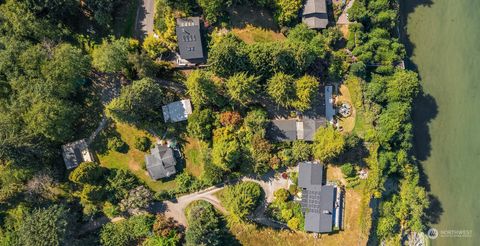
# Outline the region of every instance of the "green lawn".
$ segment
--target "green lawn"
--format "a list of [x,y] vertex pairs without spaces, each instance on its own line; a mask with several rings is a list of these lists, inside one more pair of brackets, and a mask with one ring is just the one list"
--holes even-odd
[[187,172],[196,177],[199,178],[202,174],[205,161],[204,157],[205,155],[204,151],[208,151],[206,144],[198,140],[199,139],[188,138],[187,143],[184,148],[184,152],[186,161],[186,168]]
[[[152,190],[156,191],[169,190],[175,188],[176,185],[173,179],[167,182],[161,181],[155,181],[149,177],[148,173],[144,168],[145,163],[144,158],[146,153],[134,148],[135,137],[146,136],[150,138],[152,143],[156,141],[151,135],[146,132],[125,124],[121,124],[117,123],[115,127],[116,132],[120,135],[121,139],[128,144],[129,148],[128,153],[121,153],[114,151],[106,151],[106,153],[98,153],[99,151],[96,152],[101,165],[108,168],[115,168],[129,170],[140,179],[146,183]],[[97,139],[96,141],[102,141]]]

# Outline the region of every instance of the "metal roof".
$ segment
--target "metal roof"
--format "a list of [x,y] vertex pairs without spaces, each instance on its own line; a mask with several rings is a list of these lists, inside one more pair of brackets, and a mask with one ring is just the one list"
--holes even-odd
[[161,178],[168,177],[176,173],[175,164],[176,166],[176,161],[172,149],[166,146],[156,144],[154,148],[151,149],[151,154],[145,156],[146,167],[148,172],[152,179],[157,180]]
[[325,86],[325,96],[326,118],[328,122],[332,122],[334,118],[335,112],[335,110],[333,106],[333,99],[332,95],[333,91],[333,87],[331,86]]
[[182,101],[178,101],[170,103],[162,107],[163,114],[165,123],[166,122],[177,122],[187,120],[188,116],[192,113],[192,109],[190,100],[180,100]]
[[203,50],[202,39],[201,35],[200,18],[198,17],[190,17],[188,18],[178,18],[177,21],[176,31],[178,46],[181,58],[189,61],[196,60],[204,60],[205,58]]
[[319,13],[327,13],[327,7],[326,0],[307,0],[304,6],[303,12],[302,15],[314,14]]
[[302,21],[310,28],[315,29],[319,29],[326,28],[328,24],[328,16],[327,11],[326,0],[307,0],[304,6],[302,14]]
[[325,126],[325,122],[323,118],[319,119],[311,119],[306,117],[302,120],[290,119],[285,119],[273,120],[270,129],[270,134],[272,134],[275,140],[280,141],[287,141],[300,140],[313,141],[316,130],[321,127]]
[[336,187],[329,185],[324,185],[323,178],[323,165],[317,162],[303,162],[299,164],[298,186],[302,188],[302,199],[300,203],[303,211],[305,214],[305,230],[308,231],[320,233],[327,232],[331,232],[333,227],[334,204],[336,193]]
[[88,145],[85,139],[82,139],[77,141],[66,144],[62,146],[63,153],[62,154],[65,164],[67,169],[72,169],[78,166],[80,163],[85,162],[91,162],[94,160],[93,157],[88,148]]

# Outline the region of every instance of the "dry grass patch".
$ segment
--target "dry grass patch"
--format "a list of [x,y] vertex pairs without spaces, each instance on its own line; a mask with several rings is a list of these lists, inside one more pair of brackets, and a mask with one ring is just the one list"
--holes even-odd
[[356,112],[355,106],[353,104],[351,98],[350,92],[348,87],[344,85],[341,85],[339,89],[340,93],[336,100],[339,102],[348,102],[352,107],[352,111],[350,116],[345,118],[341,117],[340,119],[339,117],[339,123],[343,128],[343,132],[347,133],[351,132],[355,128]]
[[188,138],[187,143],[184,148],[184,152],[186,161],[186,168],[187,172],[196,177],[199,178],[202,174],[205,162],[205,157],[207,149],[206,143],[199,141],[198,139]]
[[260,42],[280,41],[285,39],[286,37],[281,33],[274,32],[274,31],[256,27],[249,25],[247,27],[242,29],[234,28],[232,31],[235,35],[246,43],[249,44]]

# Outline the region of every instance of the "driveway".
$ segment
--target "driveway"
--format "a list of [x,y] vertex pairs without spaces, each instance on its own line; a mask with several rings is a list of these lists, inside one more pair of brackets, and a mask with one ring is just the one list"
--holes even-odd
[[145,37],[149,34],[153,33],[154,21],[155,0],[137,0],[139,1],[139,5],[137,11],[135,25],[135,29],[134,34],[136,38],[143,41]]
[[350,0],[350,1],[343,10],[341,15],[339,17],[336,24],[339,25],[347,25],[351,23],[348,19],[347,15],[347,11],[351,8],[355,0]]

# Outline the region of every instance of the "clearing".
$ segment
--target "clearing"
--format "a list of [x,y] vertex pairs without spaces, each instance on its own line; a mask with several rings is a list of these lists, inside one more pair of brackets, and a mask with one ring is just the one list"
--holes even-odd
[[198,178],[202,175],[203,169],[205,161],[204,157],[205,155],[204,151],[208,151],[206,143],[202,142],[197,139],[191,138],[187,138],[187,142],[185,146],[183,151],[185,155],[186,163],[186,171],[190,174]]
[[[106,136],[104,134],[100,134],[94,142],[94,146],[98,146],[93,150],[96,150],[98,159],[101,165],[108,168],[114,168],[128,170],[149,186],[153,190],[157,192],[160,191],[173,189],[176,185],[174,180],[166,181],[154,181],[150,177],[145,169],[145,160],[144,160],[146,152],[142,152],[134,147],[135,138],[144,136],[149,137],[153,144],[157,141],[149,134],[145,131],[141,130],[129,125],[120,123],[116,123],[114,129],[119,136],[129,147],[127,153],[122,153],[115,151],[100,151],[98,145],[107,142]],[[105,129],[105,131],[110,131],[113,129]]]
[[351,114],[349,117],[343,118],[345,117],[340,117],[338,121],[339,121],[340,126],[344,127],[343,128],[343,132],[345,133],[349,133],[354,129],[355,125],[356,111],[354,106],[353,105],[348,87],[342,84],[339,89],[339,94],[336,99],[337,102],[346,102],[350,104],[351,106]]

